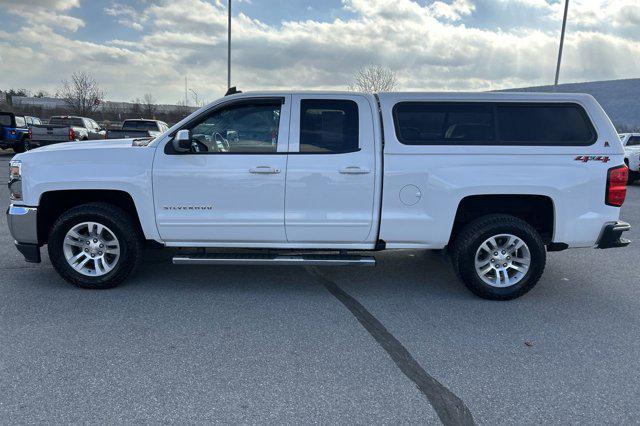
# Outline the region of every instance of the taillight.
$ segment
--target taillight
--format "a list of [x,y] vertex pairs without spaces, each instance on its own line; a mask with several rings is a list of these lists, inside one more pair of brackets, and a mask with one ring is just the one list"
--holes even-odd
[[32,129],[30,128],[29,127],[28,134],[29,139],[32,139]]
[[608,171],[607,177],[606,198],[605,203],[610,206],[621,207],[624,203],[626,196],[629,170],[626,165],[610,168]]
[[69,139],[70,141],[74,141],[76,137],[76,135],[74,129],[70,128],[69,131]]

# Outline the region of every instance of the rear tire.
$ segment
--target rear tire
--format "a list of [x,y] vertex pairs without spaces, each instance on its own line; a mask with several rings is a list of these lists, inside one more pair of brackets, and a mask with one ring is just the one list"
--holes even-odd
[[20,141],[20,142],[16,144],[12,147],[15,154],[16,153],[24,153],[26,150],[24,141]]
[[546,249],[538,232],[526,222],[513,216],[503,215],[487,215],[467,224],[457,236],[452,246],[451,254],[454,270],[470,291],[482,298],[490,300],[510,300],[515,299],[529,292],[539,281],[544,271],[546,260]]
[[106,203],[91,203],[75,207],[63,213],[52,226],[49,236],[48,249],[50,259],[57,272],[66,280],[76,286],[87,289],[106,289],[116,287],[129,277],[136,267],[142,254],[142,239],[133,218],[124,210]]

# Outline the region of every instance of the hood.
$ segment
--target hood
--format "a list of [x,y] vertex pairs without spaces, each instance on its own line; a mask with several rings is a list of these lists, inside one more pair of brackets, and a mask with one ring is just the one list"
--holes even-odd
[[15,156],[12,158],[15,160],[20,160],[26,156],[33,155],[37,155],[38,153],[57,152],[65,151],[76,152],[91,150],[93,151],[97,150],[126,149],[136,149],[145,148],[145,145],[138,145],[134,146],[134,139],[119,139],[109,140],[99,139],[101,140],[80,141],[68,142],[49,145],[37,148]]
[[93,149],[106,149],[115,148],[132,147],[133,143],[133,139],[117,139],[111,140],[99,139],[101,140],[79,141],[67,142],[63,143],[48,145],[37,149],[37,151],[53,151],[70,150]]

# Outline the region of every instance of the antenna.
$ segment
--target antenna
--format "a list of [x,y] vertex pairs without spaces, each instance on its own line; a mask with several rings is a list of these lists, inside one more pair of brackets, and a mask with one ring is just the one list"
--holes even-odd
[[238,94],[242,93],[242,91],[238,91],[236,87],[234,86],[235,87],[230,87],[226,93],[224,97],[236,94]]

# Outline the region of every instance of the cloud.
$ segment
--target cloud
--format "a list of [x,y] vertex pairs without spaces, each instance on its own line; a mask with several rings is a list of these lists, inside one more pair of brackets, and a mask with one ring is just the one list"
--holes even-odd
[[64,12],[80,6],[80,0],[0,0],[0,10],[24,21],[31,25],[43,25],[60,28],[74,32],[85,25],[82,20],[65,14]]
[[118,18],[116,22],[126,27],[131,28],[137,31],[144,31],[144,24],[147,20],[148,17],[145,13],[141,12],[130,6],[116,2],[115,2],[104,9],[106,15]]
[[[551,83],[555,70],[562,3],[542,0],[443,0],[426,2],[414,0],[341,0],[347,17],[327,21],[311,20],[288,20],[276,25],[268,25],[242,13],[234,16],[233,55],[233,81],[243,90],[274,89],[345,89],[357,68],[372,63],[384,65],[397,72],[403,90],[484,90]],[[115,39],[105,43],[88,43],[57,32],[61,24],[41,22],[39,27],[25,27],[14,34],[0,33],[0,43],[24,46],[27,53],[19,60],[16,52],[0,51],[0,71],[16,86],[48,89],[79,67],[92,72],[103,85],[111,98],[125,100],[150,92],[162,102],[175,102],[183,96],[185,76],[204,98],[212,100],[224,93],[226,86],[226,2],[205,0],[149,0],[127,5],[114,2],[104,13],[140,31],[140,36],[133,39]],[[562,81],[578,81],[635,77],[640,66],[640,32],[635,20],[640,18],[636,0],[574,0],[570,26],[566,41]],[[469,24],[480,18],[487,5],[507,12],[507,1],[530,14],[536,25],[519,22],[506,29]],[[35,63],[27,75],[11,75],[11,65],[21,60]],[[78,5],[72,0],[57,0],[59,16]],[[597,10],[607,23],[593,21]],[[27,0],[39,4],[45,1]]]
[[442,1],[436,1],[429,6],[433,15],[438,18],[443,18],[452,21],[458,21],[464,16],[470,15],[475,9],[475,5],[468,0],[455,0],[451,3],[447,3]]

